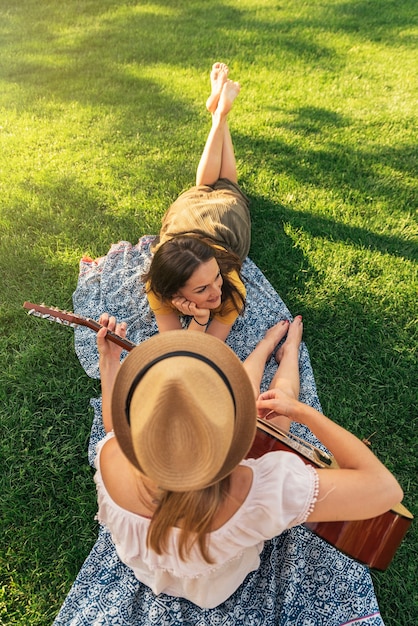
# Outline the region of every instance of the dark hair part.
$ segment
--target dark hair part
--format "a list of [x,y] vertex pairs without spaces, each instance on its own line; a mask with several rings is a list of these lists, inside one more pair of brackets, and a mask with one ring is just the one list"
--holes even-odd
[[209,240],[194,236],[181,236],[173,237],[158,248],[152,260],[149,270],[142,278],[144,282],[149,282],[149,288],[163,301],[170,301],[173,297],[187,282],[198,267],[203,263],[215,258],[219,266],[223,280],[221,302],[230,300],[239,314],[243,312],[245,303],[244,298],[228,278],[228,274],[235,270],[239,275],[241,267],[241,259],[234,253],[221,248],[214,247],[214,243]]

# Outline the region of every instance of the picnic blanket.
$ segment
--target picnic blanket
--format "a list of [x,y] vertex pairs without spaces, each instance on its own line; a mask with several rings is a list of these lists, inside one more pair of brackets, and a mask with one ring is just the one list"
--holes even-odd
[[[259,626],[379,626],[383,624],[368,568],[345,555],[302,526],[295,527],[265,543],[260,567],[249,575],[229,599],[214,609],[202,609],[187,600],[162,594],[154,595],[151,590],[136,579],[131,570],[120,561],[107,528],[99,525],[97,540],[83,565],[54,622],[54,626],[157,626]],[[144,236],[134,245],[125,241],[112,245],[107,255],[97,260],[82,259],[77,287],[73,295],[74,312],[97,320],[104,310],[128,323],[127,338],[138,344],[158,332],[156,322],[149,308],[141,277],[151,262],[150,246],[154,236]],[[241,270],[247,292],[245,314],[236,321],[226,341],[242,361],[248,356],[268,328],[281,319],[292,319],[291,313],[262,272],[250,259],[246,258]],[[84,326],[75,329],[75,351],[89,377],[99,378],[96,334]],[[307,347],[302,342],[299,357],[301,383],[300,400],[321,410]],[[96,443],[104,436],[101,412],[101,398],[93,398],[91,402],[94,414],[88,452],[89,463],[94,464]],[[322,445],[304,425],[293,423],[291,432],[324,449]],[[267,389],[278,364],[272,357],[266,366],[261,389]]]

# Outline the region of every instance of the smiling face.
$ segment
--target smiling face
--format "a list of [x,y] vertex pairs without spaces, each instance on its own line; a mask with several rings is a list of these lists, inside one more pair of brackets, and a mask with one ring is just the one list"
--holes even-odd
[[198,308],[214,309],[220,306],[221,302],[222,289],[223,279],[220,272],[219,265],[214,257],[208,261],[200,264],[186,283],[178,292],[179,295],[196,304]]

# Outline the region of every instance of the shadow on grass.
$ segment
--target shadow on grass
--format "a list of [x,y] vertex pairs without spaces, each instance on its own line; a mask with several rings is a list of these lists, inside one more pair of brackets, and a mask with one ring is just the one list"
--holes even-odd
[[[368,229],[355,227],[304,211],[298,211],[260,196],[250,196],[253,218],[251,257],[274,286],[293,314],[302,314],[305,318],[305,337],[311,356],[320,397],[330,414],[337,416],[339,421],[361,437],[367,436],[377,428],[376,447],[382,457],[401,477],[405,470],[401,460],[393,457],[393,446],[416,441],[415,424],[410,420],[415,411],[415,401],[411,389],[417,343],[417,329],[413,319],[413,284],[404,284],[389,272],[385,281],[383,265],[355,255],[346,258],[346,280],[341,277],[337,284],[325,285],[325,293],[312,300],[312,284],[322,285],[325,276],[309,263],[309,259],[286,233],[284,225],[289,224],[294,232],[300,231],[314,237],[318,237],[383,254],[416,260],[416,250],[401,238],[375,233]],[[393,428],[393,417],[396,413],[396,433]],[[385,282],[376,290],[374,283]]]
[[[177,3],[157,0],[151,4],[134,2],[122,4],[113,0],[85,3],[79,7],[76,21],[73,7],[46,1],[35,4],[29,0],[9,9],[3,16],[2,30],[5,59],[1,73],[4,79],[20,85],[30,101],[34,95],[84,103],[101,103],[119,107],[127,113],[126,102],[132,107],[140,98],[142,90],[154,90],[157,116],[159,87],[157,82],[133,79],[131,74],[140,73],[142,68],[162,64],[173,69],[190,67],[205,72],[219,54],[225,60],[246,64],[265,56],[266,62],[273,65],[302,61],[308,66],[338,70],[348,62],[345,55],[317,41],[324,39],[324,28],[331,33],[348,32],[353,39],[383,41],[390,45],[399,42],[399,32],[413,28],[414,0],[398,3],[391,0],[380,0],[378,12],[374,0],[355,1],[315,7],[315,11],[296,17],[283,6],[267,7],[254,10],[235,7],[221,1]],[[413,45],[412,37],[404,36],[400,39],[403,46]],[[126,100],[120,105],[120,93],[126,94]],[[169,107],[162,101],[165,113],[169,114]]]
[[289,223],[295,228],[301,228],[306,232],[315,237],[321,237],[335,242],[340,241],[358,247],[415,261],[417,257],[417,245],[413,240],[407,241],[403,238],[390,235],[380,234],[366,228],[351,226],[335,220],[304,211],[300,211],[273,203],[264,198],[254,197],[252,201],[253,210],[253,240],[255,247],[263,246],[267,248],[273,248],[274,230],[277,230],[278,223]]

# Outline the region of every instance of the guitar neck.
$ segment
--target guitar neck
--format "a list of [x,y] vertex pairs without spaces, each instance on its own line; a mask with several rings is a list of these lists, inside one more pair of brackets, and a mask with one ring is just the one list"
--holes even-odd
[[[28,310],[28,314],[43,319],[63,325],[72,327],[83,326],[89,328],[97,333],[103,326],[98,322],[90,318],[79,315],[72,312],[64,311],[57,308],[40,305],[29,302],[24,302],[23,307]],[[111,331],[107,330],[106,338],[127,351],[131,351],[137,344],[125,338],[123,338]]]
[[268,436],[271,440],[271,449],[274,449],[274,440],[282,443],[285,447],[298,454],[312,464],[320,468],[326,468],[335,469],[339,467],[335,458],[322,450],[294,434],[290,432],[285,432],[275,424],[262,418],[257,418],[258,442],[256,437],[255,447],[260,444],[266,447],[266,440],[261,438],[261,433]]
[[[123,338],[111,331],[107,330],[106,338],[120,347],[130,352],[137,344],[125,338]],[[103,326],[94,320],[90,318],[85,318],[85,323],[84,325],[97,333]]]

